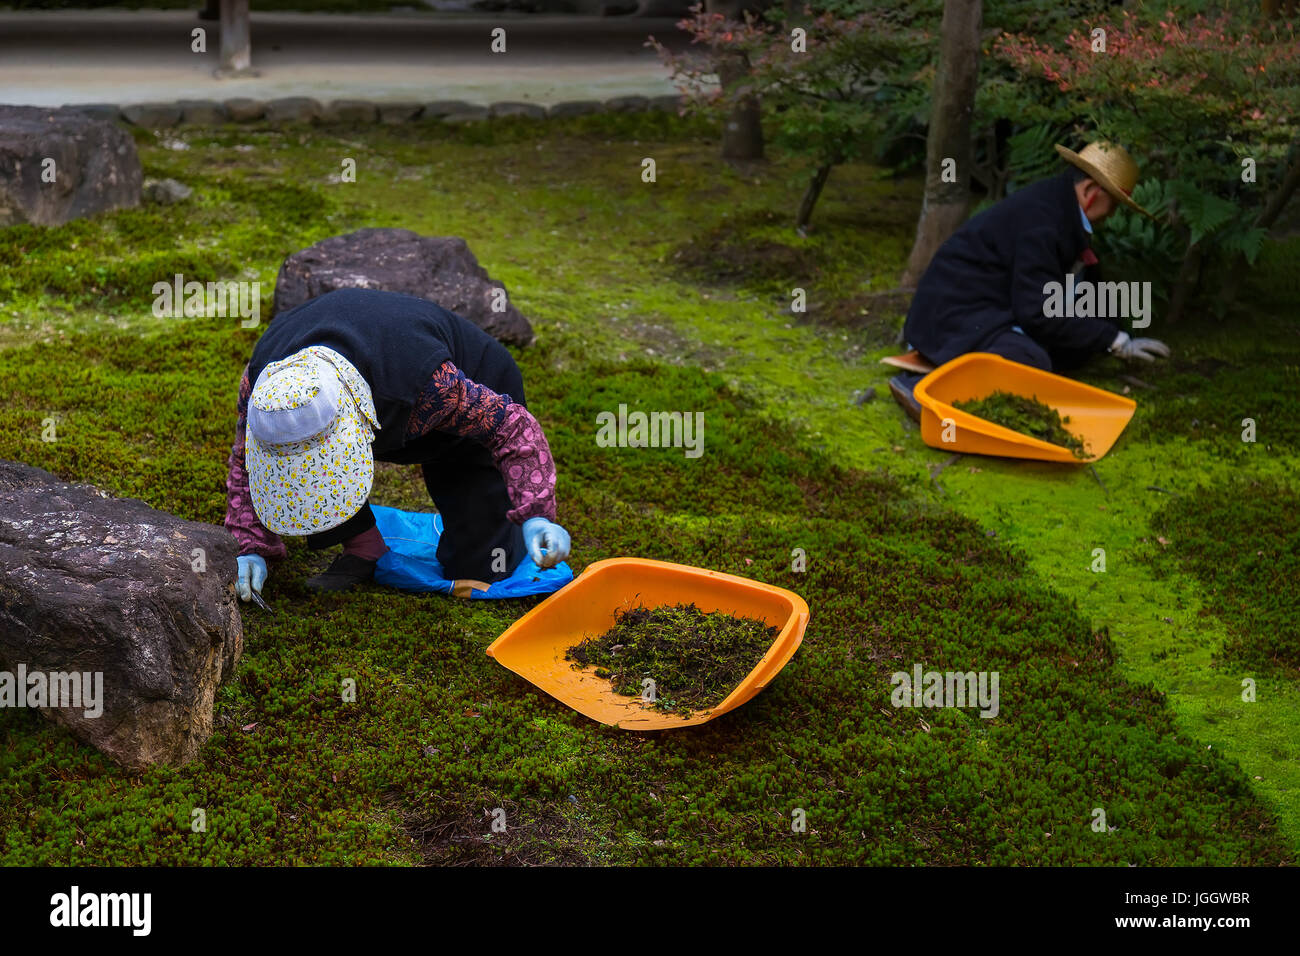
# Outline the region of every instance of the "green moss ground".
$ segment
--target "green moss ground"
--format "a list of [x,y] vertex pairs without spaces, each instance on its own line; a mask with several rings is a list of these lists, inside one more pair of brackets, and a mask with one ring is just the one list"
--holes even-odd
[[[1284,667],[1251,657],[1250,591],[1216,592],[1174,530],[1232,501],[1194,492],[1249,475],[1276,490],[1249,513],[1256,522],[1287,506],[1297,427],[1280,416],[1297,363],[1295,331],[1267,307],[1248,333],[1192,328],[1171,336],[1181,364],[1149,373],[1134,424],[1092,475],[1087,469],[964,458],[929,480],[948,455],[926,448],[884,391],[880,356],[898,317],[874,313],[865,292],[888,289],[906,252],[919,189],[860,167],[835,171],[810,238],[793,237],[787,224],[797,169],[718,167],[710,138],[675,117],[624,115],[537,126],[519,120],[476,129],[229,130],[155,137],[137,133],[148,172],[195,185],[190,204],[120,213],[57,229],[0,231],[0,369],[12,398],[0,415],[0,453],[199,520],[220,522],[237,375],[257,333],[222,319],[158,320],[149,315],[150,285],[171,276],[262,279],[266,311],[281,256],[323,237],[363,226],[395,225],[464,239],[539,329],[539,342],[518,357],[560,466],[560,521],[573,532],[576,565],[626,553],[712,567],[794,588],[814,611],[803,648],[762,696],[690,733],[636,735],[603,728],[560,706],[484,656],[484,647],[534,602],[466,602],[373,589],[310,597],[301,580],[326,561],[296,542],[267,585],[275,618],[248,611],[244,663],[219,697],[218,731],[194,765],[128,776],[27,711],[0,711],[0,862],[179,863],[649,862],[654,863],[1275,863],[1293,861],[1300,836],[1296,791],[1297,690]],[[917,662],[935,670],[999,670],[1002,714],[891,708],[889,674]],[[595,447],[595,415],[618,405],[706,412],[705,454]],[[377,501],[424,508],[417,471],[385,466],[376,482]],[[818,325],[788,313],[789,289],[806,287]],[[1252,413],[1260,422],[1256,445],[1231,442],[1232,422]],[[744,265],[713,270],[701,249],[717,246]],[[1208,562],[1223,565],[1251,543],[1240,533]],[[344,157],[357,159],[358,183],[332,182]],[[1241,676],[1258,678],[1258,703],[1240,702]],[[40,419],[58,419],[60,441],[40,442]],[[1294,628],[1294,607],[1274,606],[1267,620]],[[656,158],[659,182],[640,182],[642,157]],[[207,810],[207,833],[188,832],[192,808]],[[1112,832],[1092,832],[1092,808],[1104,807]],[[1089,571],[1094,547],[1107,549],[1107,573]],[[356,679],[358,703],[340,703],[339,685]],[[790,832],[795,808],[807,811],[808,833]],[[791,571],[792,549],[808,552],[807,572]],[[507,833],[490,830],[495,807],[506,810]],[[1119,388],[1105,364],[1090,379]],[[1252,388],[1229,387],[1235,370]]]

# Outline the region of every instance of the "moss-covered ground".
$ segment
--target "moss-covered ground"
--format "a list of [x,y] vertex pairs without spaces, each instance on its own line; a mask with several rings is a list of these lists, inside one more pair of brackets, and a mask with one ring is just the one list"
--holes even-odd
[[[907,251],[920,188],[861,166],[835,170],[809,238],[788,227],[803,171],[786,162],[741,169],[719,166],[709,131],[671,116],[633,115],[479,127],[280,131],[259,127],[137,136],[149,175],[178,177],[196,188],[189,203],[122,212],[58,228],[0,230],[0,453],[194,519],[220,523],[238,374],[258,333],[226,318],[155,319],[150,287],[173,276],[260,279],[266,313],[281,257],[327,235],[388,224],[465,239],[539,331],[518,359],[559,464],[559,520],[573,533],[575,566],[622,554],[673,560],[763,579],[803,594],[813,614],[802,648],[766,691],[740,709],[687,732],[636,734],[604,728],[565,708],[487,658],[483,649],[536,601],[472,602],[367,587],[342,595],[310,595],[301,581],[328,560],[292,538],[289,561],[273,567],[265,594],[278,613],[245,612],[246,656],[218,700],[218,731],[193,765],[128,775],[29,711],[0,711],[0,863],[558,863],[1271,864],[1294,862],[1300,831],[1295,600],[1281,575],[1294,576],[1297,328],[1284,308],[1297,283],[1276,258],[1251,324],[1156,331],[1177,350],[1168,367],[1141,372],[1137,416],[1114,450],[1092,468],[952,457],[926,447],[882,387],[897,318],[869,294],[890,288]],[[635,408],[705,412],[705,453],[597,447],[596,416],[624,402]],[[891,672],[925,669],[1000,672],[1000,713],[891,707]],[[427,507],[416,469],[381,466],[374,499],[403,507]],[[1085,378],[1121,390],[1120,366],[1100,363]],[[807,290],[809,313],[789,313],[792,288]],[[357,160],[357,183],[338,181],[343,158]],[[658,182],[641,181],[643,158],[656,159]],[[1239,440],[1245,417],[1257,422],[1257,442]],[[1242,678],[1256,680],[1256,701],[1242,701]],[[358,701],[344,704],[339,688],[353,678]],[[194,809],[206,811],[207,831],[191,832]],[[40,440],[51,417],[59,440]]]

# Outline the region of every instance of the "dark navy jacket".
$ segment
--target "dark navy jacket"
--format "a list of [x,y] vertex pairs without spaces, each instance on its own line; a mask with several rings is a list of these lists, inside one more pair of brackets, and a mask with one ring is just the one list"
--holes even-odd
[[[938,365],[967,352],[977,351],[1000,333],[1016,325],[1048,351],[1104,352],[1115,339],[1118,326],[1102,318],[1076,317],[1045,318],[1043,285],[1053,281],[1062,284],[1089,245],[1089,235],[1083,226],[1070,172],[1026,186],[967,221],[939,248],[919,282],[904,327],[907,344]],[[1098,271],[1092,267],[1076,278],[1097,281]]]
[[[332,348],[350,361],[370,386],[379,424],[372,450],[377,460],[404,463],[426,461],[431,449],[450,440],[439,434],[421,436],[408,442],[404,434],[413,406],[436,369],[449,360],[472,381],[506,394],[518,390],[517,366],[506,348],[472,323],[428,300],[404,294],[364,289],[344,289],[326,293],[274,317],[254,347],[247,374],[253,386],[264,367],[313,344]],[[523,394],[511,395],[515,402],[523,404]]]

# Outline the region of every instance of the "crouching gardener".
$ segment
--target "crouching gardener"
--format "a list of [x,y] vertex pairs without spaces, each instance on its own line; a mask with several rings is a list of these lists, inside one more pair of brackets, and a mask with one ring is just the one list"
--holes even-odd
[[279,534],[305,535],[312,550],[343,544],[343,551],[324,572],[305,582],[314,590],[343,590],[372,577],[378,560],[388,550],[369,505],[375,460],[421,465],[427,489],[444,522],[436,556],[447,578],[492,582],[507,577],[528,553],[543,568],[567,558],[571,539],[555,518],[555,468],[542,428],[526,407],[521,372],[506,348],[470,322],[424,299],[384,291],[349,289],[327,293],[275,318],[258,341],[240,382],[236,436],[229,459],[227,527],[241,544],[236,591],[247,602],[267,578],[266,558],[283,558],[287,552]]
[[[1115,144],[1093,143],[1077,153],[1058,145],[1057,151],[1073,169],[1023,188],[966,222],[939,248],[920,280],[903,328],[907,344],[935,367],[968,352],[985,352],[1048,371],[1070,370],[1107,351],[1123,359],[1149,361],[1171,354],[1165,344],[1152,338],[1132,338],[1114,322],[1095,316],[1057,316],[1045,307],[1048,284],[1062,285],[1067,273],[1081,274],[1084,282],[1095,283],[1099,278],[1097,259],[1090,246],[1090,233],[1122,204],[1149,216],[1130,196],[1138,177],[1137,166],[1127,152]],[[891,393],[914,419],[921,414],[912,390],[922,375],[904,372],[890,380]]]

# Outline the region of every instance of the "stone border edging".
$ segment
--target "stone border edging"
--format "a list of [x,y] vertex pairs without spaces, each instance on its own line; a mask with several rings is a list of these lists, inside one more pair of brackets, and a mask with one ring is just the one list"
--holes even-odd
[[498,117],[522,116],[534,119],[583,115],[604,112],[638,112],[650,110],[678,110],[686,98],[673,94],[651,97],[630,94],[609,99],[565,101],[546,107],[534,103],[503,101],[485,106],[458,100],[421,102],[412,101],[382,102],[352,99],[332,100],[327,105],[309,97],[285,97],[265,101],[239,97],[223,100],[180,100],[173,103],[148,103],[123,106],[107,103],[72,104],[60,108],[74,110],[102,119],[121,120],[135,126],[154,129],[265,121],[273,125],[312,123],[329,124],[355,124],[378,123],[392,125],[415,121],[463,124]]

